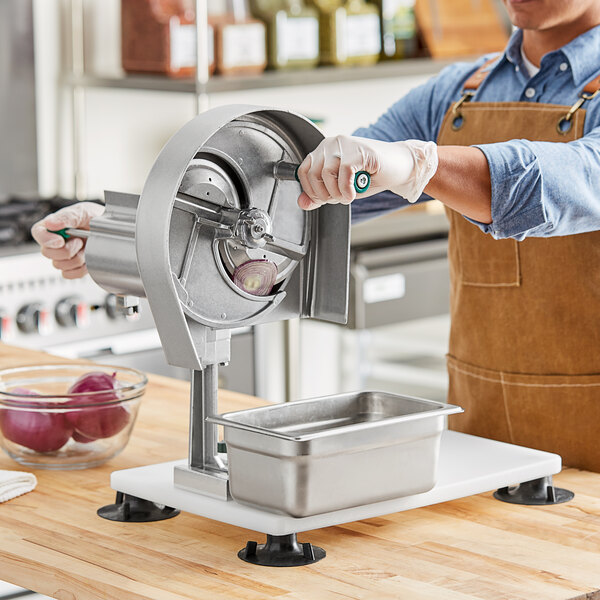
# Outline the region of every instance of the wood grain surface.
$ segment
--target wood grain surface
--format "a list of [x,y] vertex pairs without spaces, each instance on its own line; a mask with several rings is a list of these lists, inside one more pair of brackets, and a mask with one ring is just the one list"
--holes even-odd
[[[113,501],[114,494],[109,485],[109,474],[113,470],[181,458],[187,453],[188,384],[154,375],[147,390],[130,443],[123,453],[101,468],[68,472],[35,471],[40,483],[35,491],[0,505],[0,579],[19,585],[61,600],[226,600],[263,600],[267,598],[286,600],[402,600],[526,600],[600,599],[600,475],[568,469],[554,479],[577,494],[573,502],[551,507],[523,507],[504,504],[485,494],[424,508],[301,534],[300,541],[310,541],[327,549],[327,558],[313,565],[299,568],[267,568],[250,565],[238,559],[236,553],[250,538],[262,542],[261,534],[183,513],[172,520],[146,524],[113,523],[96,517],[96,508]],[[47,355],[0,345],[0,367],[65,361]],[[261,401],[241,394],[221,392],[220,410],[233,410],[259,405]],[[21,468],[4,455],[0,459],[0,470]]]

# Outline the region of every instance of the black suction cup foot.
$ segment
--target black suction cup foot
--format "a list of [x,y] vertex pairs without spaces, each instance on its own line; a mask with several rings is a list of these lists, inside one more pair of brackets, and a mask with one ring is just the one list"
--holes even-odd
[[278,567],[289,567],[309,565],[323,559],[326,555],[325,550],[309,543],[298,543],[296,533],[282,536],[267,535],[266,544],[259,545],[253,541],[249,541],[244,549],[239,551],[238,556],[242,560],[256,565]]
[[574,497],[574,493],[566,489],[554,487],[552,481],[552,476],[545,477],[522,483],[518,486],[501,488],[494,493],[495,498],[504,502],[525,505],[550,505],[568,502]]
[[176,509],[157,504],[153,502],[119,492],[117,492],[115,504],[106,505],[97,510],[97,514],[102,518],[114,521],[125,522],[133,522],[137,523],[158,521],[168,519],[177,516],[180,511]]

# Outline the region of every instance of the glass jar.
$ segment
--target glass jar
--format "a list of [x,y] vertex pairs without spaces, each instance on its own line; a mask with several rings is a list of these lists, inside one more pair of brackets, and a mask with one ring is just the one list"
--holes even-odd
[[[170,77],[194,77],[196,65],[196,38],[194,0],[122,0],[121,6],[122,54],[122,66],[126,72],[137,73],[151,73],[164,74]],[[208,33],[210,72],[214,71],[214,30],[209,26]]]
[[415,0],[379,0],[381,8],[382,50],[382,57],[393,59],[411,58],[416,56],[418,48],[417,41],[415,13],[414,15]]
[[215,29],[216,69],[220,74],[253,74],[262,72],[265,68],[267,63],[266,46],[266,29],[263,22],[250,16],[247,0],[225,0],[225,11],[220,10],[217,14],[209,1],[209,22]]
[[309,6],[302,0],[251,0],[250,4],[253,14],[263,20],[267,25],[268,53],[268,61],[271,68],[281,69],[286,68],[309,68],[317,65],[319,60],[319,25],[318,14],[314,6]]
[[345,54],[345,64],[368,65],[378,61],[381,50],[381,35],[379,11],[377,6],[365,0],[347,0],[344,5],[345,15],[344,37],[339,42],[340,46],[339,55]]

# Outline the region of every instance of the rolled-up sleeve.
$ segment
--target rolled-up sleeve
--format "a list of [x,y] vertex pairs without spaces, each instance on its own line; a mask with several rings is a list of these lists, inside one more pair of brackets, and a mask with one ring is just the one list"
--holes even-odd
[[513,140],[501,143],[476,145],[485,155],[489,166],[491,181],[492,224],[484,224],[470,220],[496,239],[511,238],[522,240],[528,237],[548,237],[570,235],[600,230],[600,197],[597,183],[600,179],[600,126],[578,140],[567,143],[539,142],[524,140]]
[[[455,63],[444,68],[440,73],[423,84],[413,89],[393,105],[374,123],[367,127],[357,129],[353,135],[390,142],[411,139],[426,141],[435,141],[447,107],[460,96],[463,81],[492,55],[486,55],[472,63]],[[407,200],[390,192],[384,192],[365,198],[358,197],[352,204],[352,221],[357,222],[378,216],[408,205]],[[430,196],[423,194],[418,202],[431,200]]]

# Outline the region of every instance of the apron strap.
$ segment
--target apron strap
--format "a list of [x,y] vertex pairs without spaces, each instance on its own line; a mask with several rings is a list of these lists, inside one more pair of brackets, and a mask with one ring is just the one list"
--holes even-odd
[[492,58],[487,61],[482,65],[468,78],[463,87],[463,95],[468,91],[472,92],[473,96],[481,84],[486,78],[490,71],[486,69],[497,61],[499,57],[497,54],[496,56]]
[[[498,60],[498,55],[487,61],[476,70],[465,82],[461,98],[452,106],[452,122],[451,126],[454,131],[458,130],[463,126],[464,118],[460,110],[463,103],[470,101],[475,95],[478,89],[490,72],[489,67]],[[596,97],[600,91],[600,76],[596,76],[585,85],[578,98],[565,115],[560,118],[557,123],[556,128],[559,134],[566,135],[570,130],[572,126],[572,119],[574,115],[581,107],[586,102]]]
[[587,83],[582,90],[578,99],[571,107],[566,114],[559,119],[556,127],[559,134],[564,135],[568,133],[572,126],[572,117],[581,107],[584,103],[596,97],[600,90],[600,77],[597,76]]
[[489,67],[498,60],[499,56],[497,55],[488,60],[482,65],[468,78],[463,87],[462,97],[452,106],[452,121],[451,126],[454,131],[459,130],[462,126],[464,118],[460,110],[462,104],[471,100],[476,93],[478,88],[485,79],[489,73],[488,67]]

